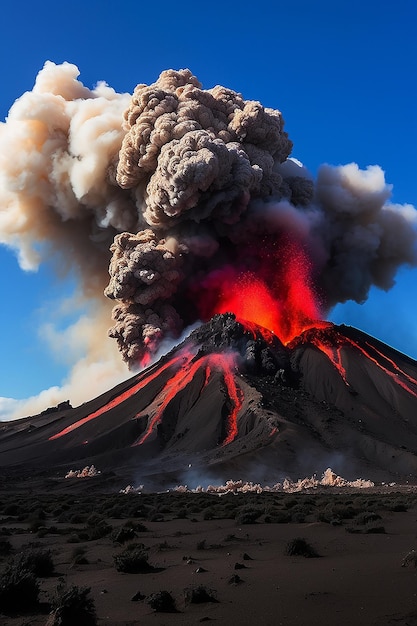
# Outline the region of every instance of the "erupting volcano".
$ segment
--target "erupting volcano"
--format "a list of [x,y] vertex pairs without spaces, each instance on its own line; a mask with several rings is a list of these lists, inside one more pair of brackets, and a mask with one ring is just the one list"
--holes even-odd
[[[417,213],[412,206],[390,203],[391,189],[378,165],[362,170],[354,163],[339,166],[321,165],[316,180],[292,154],[293,145],[285,129],[282,113],[220,85],[205,89],[189,69],[166,70],[150,85],[139,83],[132,94],[119,94],[102,82],[91,90],[80,82],[76,65],[47,63],[39,73],[32,91],[24,94],[11,108],[6,122],[0,126],[0,201],[3,208],[0,229],[0,241],[18,249],[20,262],[25,269],[36,268],[44,255],[49,259],[57,256],[58,264],[78,277],[77,297],[91,304],[88,319],[92,336],[106,324],[126,363],[134,371],[150,363],[164,339],[177,340],[186,328],[220,313],[232,312],[240,319],[266,327],[286,344],[323,318],[334,304],[351,300],[364,303],[372,286],[389,290],[400,265],[417,266],[416,233]],[[18,159],[9,159],[10,152],[20,155]]]
[[288,475],[295,478],[323,470],[329,465],[345,476],[353,478],[359,474],[374,480],[408,480],[417,472],[417,363],[386,345],[355,329],[324,322],[313,324],[285,345],[276,334],[252,321],[244,322],[231,313],[215,315],[157,363],[101,396],[77,408],[64,408],[3,425],[0,437],[0,464],[9,471],[64,473],[75,465],[93,464],[100,469],[115,473],[121,482],[139,480],[160,487],[186,480],[237,477],[242,479],[275,482]]
[[[350,300],[364,303],[372,286],[390,289],[399,266],[417,266],[416,233],[417,213],[412,206],[390,203],[391,189],[378,165],[362,170],[355,164],[319,167],[316,181],[293,154],[282,113],[220,85],[206,90],[189,69],[165,70],[152,85],[138,84],[133,94],[118,94],[103,82],[90,90],[79,81],[76,65],[47,63],[39,73],[32,92],[27,92],[13,105],[0,133],[1,205],[0,241],[18,249],[22,268],[36,268],[43,253],[78,278],[77,298],[91,307],[82,322],[90,331],[89,344],[97,359],[105,326],[130,370],[149,367],[113,389],[75,409],[63,408],[3,426],[0,436],[0,464],[44,469],[88,462],[126,474],[153,475],[157,483],[177,478],[191,466],[204,473],[273,480],[285,474],[304,474],[332,467],[344,475],[362,473],[371,478],[407,477],[417,471],[417,363],[358,330],[322,321],[333,305]],[[196,322],[202,325],[157,363],[150,365],[164,340],[175,341]]]

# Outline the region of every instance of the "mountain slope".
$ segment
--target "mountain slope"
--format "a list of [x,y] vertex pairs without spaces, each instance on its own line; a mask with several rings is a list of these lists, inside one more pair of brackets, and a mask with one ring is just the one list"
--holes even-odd
[[417,473],[417,362],[358,330],[322,322],[304,332],[285,347],[270,331],[238,320],[231,314],[218,315],[195,331],[182,343],[157,363],[95,399],[76,408],[66,408],[2,425],[0,433],[0,467],[22,471],[64,472],[66,468],[94,463],[100,470],[112,470],[124,478],[146,477],[162,484],[190,478],[232,477],[271,482],[288,475],[295,478],[331,467],[347,477],[365,476],[374,480],[406,480]]

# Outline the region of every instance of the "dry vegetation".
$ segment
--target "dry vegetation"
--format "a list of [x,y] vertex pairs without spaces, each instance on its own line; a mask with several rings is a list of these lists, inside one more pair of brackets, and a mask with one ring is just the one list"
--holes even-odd
[[[190,621],[171,623],[194,623],[208,616],[219,619],[230,611],[228,595],[261,576],[260,564],[274,565],[288,572],[307,557],[319,556],[323,558],[308,560],[324,562],[335,557],[334,548],[323,543],[323,529],[332,529],[333,536],[358,542],[366,535],[389,534],[393,521],[417,505],[415,493],[377,493],[373,491],[342,493],[330,489],[312,493],[241,493],[218,495],[208,493],[118,494],[52,493],[33,496],[26,493],[0,494],[0,623],[4,626],[73,626],[109,624],[116,626],[139,623],[163,623],[155,619],[155,613],[170,613],[173,620],[189,615]],[[274,560],[261,552],[264,544],[275,542],[278,546]],[[415,548],[415,542],[396,555],[398,569],[408,551]],[[414,576],[414,567],[401,571]]]

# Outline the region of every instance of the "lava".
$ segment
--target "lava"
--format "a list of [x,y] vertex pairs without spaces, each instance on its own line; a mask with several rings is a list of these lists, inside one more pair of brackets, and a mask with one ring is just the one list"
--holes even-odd
[[[343,350],[349,347],[361,353],[366,359],[370,361],[385,373],[392,380],[410,394],[417,398],[417,391],[412,388],[403,378],[417,388],[417,381],[397,366],[396,363],[375,347],[367,342],[365,342],[369,349],[388,362],[395,371],[391,371],[385,366],[367,350],[357,342],[332,330],[333,325],[328,322],[322,322],[317,328],[313,328],[296,338],[290,343],[290,347],[293,348],[302,343],[310,343],[324,353],[338,371],[345,384],[349,386],[346,369],[343,364]],[[320,332],[321,327],[327,330],[324,335]]]
[[243,402],[243,392],[236,386],[232,369],[235,365],[234,358],[229,354],[211,354],[209,363],[222,370],[225,384],[227,389],[228,395],[232,402],[233,406],[228,419],[228,428],[227,435],[222,445],[224,446],[230,443],[234,440],[238,433],[237,417]]
[[[134,445],[134,446],[143,444],[149,437],[161,421],[165,410],[169,404],[178,393],[184,389],[192,382],[195,375],[200,368],[205,368],[205,378],[202,387],[203,390],[207,385],[212,375],[213,371],[221,371],[228,396],[232,403],[232,408],[228,416],[227,433],[222,445],[224,446],[230,443],[234,440],[238,433],[237,418],[238,414],[243,402],[243,395],[241,391],[237,386],[234,379],[233,370],[236,365],[233,355],[229,354],[212,353],[199,358],[194,361],[188,360],[184,365],[167,383],[160,393],[164,398],[158,410],[150,421],[145,432]],[[135,418],[141,417],[139,413]]]
[[130,388],[115,397],[95,411],[93,412],[50,437],[49,440],[54,440],[69,433],[95,418],[117,406],[130,397],[139,391],[150,382],[160,375],[164,371],[170,367],[176,367],[187,358],[191,359],[193,355],[187,356],[183,354],[171,359],[158,369],[158,368],[152,373],[147,372],[146,377],[142,374],[137,377],[141,380]]
[[[410,377],[404,372],[394,364],[398,374],[393,372],[389,370],[380,363],[377,359],[373,357],[363,348],[358,344],[352,340],[348,339],[349,343],[352,345],[371,361],[386,374],[397,384],[403,388],[406,391],[415,397],[417,397],[417,392],[409,387],[409,385],[401,379],[398,375],[399,374],[403,376],[412,382],[417,387],[417,381]],[[372,348],[377,354],[381,354],[382,357],[392,364],[394,363],[392,361],[372,346]]]
[[202,319],[208,319],[217,313],[233,312],[239,321],[256,324],[274,333],[285,345],[308,328],[315,325],[322,315],[313,278],[312,265],[307,252],[301,244],[279,236],[275,241],[260,242],[256,255],[257,263],[247,266],[243,257],[234,265],[227,265],[211,273],[204,282],[204,297],[197,293],[197,299]]
[[[310,330],[307,335],[308,337],[308,341],[325,354],[339,373],[346,385],[349,385],[347,374],[342,362],[342,351],[343,343],[340,342],[340,338],[338,334],[334,332],[329,332],[333,327],[332,323],[322,322],[320,324]],[[326,329],[326,334],[321,334],[320,329]],[[296,338],[294,344],[298,343],[299,338]]]

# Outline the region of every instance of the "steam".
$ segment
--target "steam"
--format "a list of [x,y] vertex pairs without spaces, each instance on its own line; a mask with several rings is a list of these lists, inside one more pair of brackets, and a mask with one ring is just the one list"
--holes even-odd
[[413,206],[390,204],[391,189],[378,165],[362,170],[355,164],[320,167],[316,184],[304,167],[290,156],[292,147],[280,112],[246,100],[238,93],[220,86],[205,90],[189,70],[166,70],[153,85],[137,85],[133,95],[119,94],[102,82],[91,91],[78,80],[79,72],[75,65],[47,62],[37,77],[34,88],[16,101],[0,127],[0,241],[16,250],[22,269],[33,270],[45,259],[54,258],[60,271],[76,273],[79,281],[79,297],[97,305],[88,332],[102,339],[102,315],[108,316],[105,295],[115,303],[110,337],[115,338],[125,361],[133,368],[157,350],[164,337],[175,337],[187,326],[200,318],[213,276],[233,266],[235,276],[250,271],[266,280],[287,270],[279,247],[284,239],[300,242],[311,260],[314,284],[324,310],[348,299],[364,302],[372,285],[389,290],[400,265],[417,265],[416,238],[417,213]]

